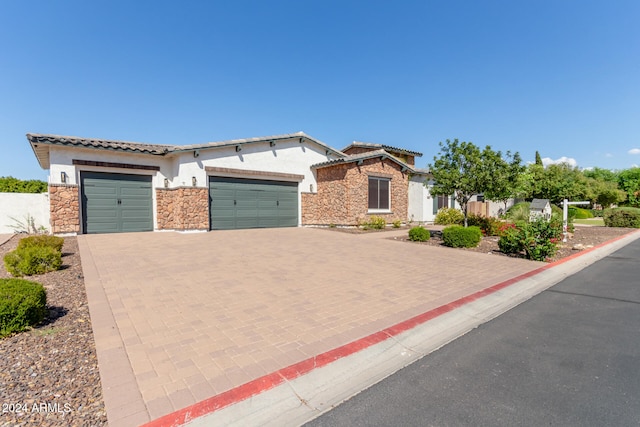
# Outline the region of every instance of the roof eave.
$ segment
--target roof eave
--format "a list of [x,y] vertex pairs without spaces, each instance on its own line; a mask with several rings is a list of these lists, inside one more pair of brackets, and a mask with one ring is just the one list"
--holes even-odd
[[346,157],[346,154],[302,132],[297,133],[277,135],[265,137],[260,137],[232,140],[189,145],[176,147],[171,153],[180,153],[197,150],[216,149],[232,146],[237,146],[257,143],[261,143],[299,139],[301,144],[306,139],[327,150],[327,154],[331,153],[340,157]]

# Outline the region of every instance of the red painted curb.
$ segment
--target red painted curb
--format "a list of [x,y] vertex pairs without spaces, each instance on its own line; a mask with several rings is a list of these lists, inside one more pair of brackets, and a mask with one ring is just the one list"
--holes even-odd
[[151,421],[142,427],[175,427],[180,426],[192,420],[249,398],[271,389],[286,381],[292,380],[344,357],[351,355],[422,324],[437,317],[476,300],[505,288],[522,280],[533,276],[541,272],[574,259],[599,248],[615,242],[633,233],[640,233],[640,231],[633,231],[567,257],[540,267],[531,271],[507,280],[421,314],[380,331],[339,347],[289,366],[197,403]]

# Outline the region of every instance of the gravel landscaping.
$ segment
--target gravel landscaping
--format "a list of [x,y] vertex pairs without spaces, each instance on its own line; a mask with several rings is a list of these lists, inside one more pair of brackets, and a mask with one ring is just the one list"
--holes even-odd
[[[548,261],[552,262],[575,254],[582,250],[587,249],[637,230],[632,228],[619,228],[599,226],[584,226],[576,225],[574,233],[570,233],[566,243],[561,242],[558,246],[558,252]],[[461,250],[478,252],[502,256],[514,256],[504,254],[499,250],[498,243],[499,237],[495,236],[484,237],[476,248],[458,248],[455,250]],[[424,242],[410,242],[407,237],[397,237],[392,239],[406,241],[412,244],[418,244],[447,247],[443,245],[442,232],[431,230],[431,240]]]
[[[63,249],[63,268],[58,271],[24,278],[43,284],[47,292],[48,316],[42,324],[29,331],[13,335],[0,340],[0,403],[2,407],[0,415],[0,426],[102,426],[107,424],[95,348],[76,237],[66,237]],[[0,247],[0,258],[17,246],[20,236],[15,236]],[[11,277],[2,264],[0,277],[5,278]]]

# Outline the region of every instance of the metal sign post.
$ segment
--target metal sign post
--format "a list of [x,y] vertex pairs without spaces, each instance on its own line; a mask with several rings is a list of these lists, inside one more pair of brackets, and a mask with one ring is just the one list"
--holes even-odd
[[563,201],[563,242],[567,242],[568,226],[568,205],[581,205],[590,204],[590,202],[588,201],[569,202],[566,198]]

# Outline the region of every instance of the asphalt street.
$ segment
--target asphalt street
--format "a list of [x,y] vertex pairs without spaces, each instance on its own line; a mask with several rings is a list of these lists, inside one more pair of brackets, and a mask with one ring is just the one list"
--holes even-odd
[[546,425],[569,426],[640,426],[640,239],[630,244],[499,317],[479,327],[357,395],[336,408],[307,424],[313,426],[536,426]]

